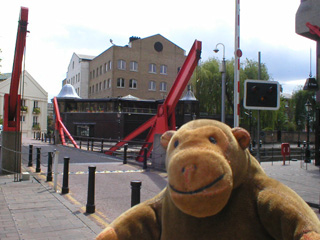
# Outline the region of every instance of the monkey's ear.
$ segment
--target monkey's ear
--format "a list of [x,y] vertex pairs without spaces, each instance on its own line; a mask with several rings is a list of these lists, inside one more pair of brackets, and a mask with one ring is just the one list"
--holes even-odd
[[176,131],[172,130],[168,130],[170,131],[166,131],[161,137],[160,142],[164,149],[167,149],[169,142],[172,137]]
[[247,148],[249,146],[250,142],[250,135],[245,129],[238,127],[234,128],[233,127],[232,132],[233,134],[237,140],[240,146],[243,150]]

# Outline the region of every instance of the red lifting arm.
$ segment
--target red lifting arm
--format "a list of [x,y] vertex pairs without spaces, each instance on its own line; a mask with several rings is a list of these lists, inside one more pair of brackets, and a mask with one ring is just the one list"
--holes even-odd
[[7,100],[4,104],[4,107],[7,112],[4,116],[4,131],[19,131],[19,126],[20,118],[19,120],[20,112],[20,99],[18,95],[18,90],[21,72],[23,55],[26,41],[26,37],[28,20],[28,8],[21,7],[18,27],[16,44],[14,60],[12,73],[11,80],[10,91],[8,96],[4,98]]
[[153,139],[155,134],[162,134],[166,131],[170,129],[175,130],[175,108],[183,92],[187,85],[200,58],[201,52],[201,42],[196,40],[195,41],[175,81],[171,88],[169,93],[163,104],[158,105],[157,115],[153,117],[145,123],[143,124],[117,144],[109,149],[105,154],[111,154],[127,142],[133,139],[141,133],[149,128],[151,128],[145,141],[147,143],[143,145],[140,151],[137,161],[143,161],[142,152],[143,154],[143,148],[148,146],[148,143],[151,143],[148,153],[148,157],[152,151],[153,145]]
[[314,25],[310,24],[312,23],[307,22],[306,25],[310,30],[310,33],[313,34],[318,35],[316,36],[320,37],[320,28],[318,26]]

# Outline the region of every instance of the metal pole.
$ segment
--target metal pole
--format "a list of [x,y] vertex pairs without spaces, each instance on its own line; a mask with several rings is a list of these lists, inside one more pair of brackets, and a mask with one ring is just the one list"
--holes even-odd
[[[257,125],[257,159],[259,162],[260,164],[260,110],[258,110]],[[261,52],[258,52],[258,80],[261,80]]]
[[28,167],[32,167],[33,163],[32,162],[33,158],[32,154],[33,156],[33,145],[29,145],[29,156]]
[[234,55],[235,53],[234,72],[234,127],[238,127],[239,125],[239,114],[240,109],[239,100],[239,95],[240,91],[239,87],[240,75],[240,58],[242,54],[240,48],[240,0],[235,0],[235,48]]
[[95,211],[95,176],[96,166],[89,166],[88,168],[89,172],[88,181],[88,189],[87,200],[86,209],[86,213],[94,213]]
[[64,157],[64,166],[63,177],[63,181],[62,192],[60,193],[64,194],[69,193],[69,188],[68,184],[69,176],[69,162],[70,158],[68,157]]
[[53,154],[52,152],[48,152],[48,162],[47,175],[47,179],[45,180],[49,181],[52,181],[52,154]]
[[306,150],[306,154],[305,161],[306,163],[310,163],[311,162],[310,157],[310,146],[309,137],[310,127],[309,123],[310,119],[310,115],[308,111],[307,113],[307,137]]
[[142,185],[141,181],[131,181],[132,194],[131,195],[131,207],[132,207],[140,203],[140,195],[141,183]]
[[37,149],[36,165],[36,170],[37,174],[39,172],[41,172],[41,167],[40,165],[41,161],[40,157],[41,159],[41,148],[37,147],[36,149]]
[[127,154],[128,144],[125,144],[124,147],[124,155],[123,164],[127,164]]
[[147,169],[147,160],[148,148],[144,148],[144,156],[143,169]]
[[225,94],[226,90],[225,90],[226,69],[226,65],[225,58],[223,58],[222,65],[222,87],[221,104],[221,122],[225,123]]
[[57,185],[58,169],[58,165],[59,155],[59,151],[56,151],[56,149],[54,149],[54,190],[56,193],[57,189]]

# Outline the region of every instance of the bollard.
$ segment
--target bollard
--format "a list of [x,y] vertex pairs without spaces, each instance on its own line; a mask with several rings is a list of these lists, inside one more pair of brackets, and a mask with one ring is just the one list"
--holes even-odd
[[43,133],[41,133],[41,140],[43,143],[44,140]]
[[70,158],[68,157],[64,157],[64,161],[63,178],[63,184],[61,194],[64,194],[69,193],[69,188],[68,184],[69,176],[69,162]]
[[94,145],[94,140],[92,138],[91,145],[91,151],[93,151]]
[[47,141],[47,136],[46,132],[44,136],[45,138],[45,144]]
[[47,182],[52,181],[52,157],[53,153],[52,152],[48,152],[48,162],[47,175],[47,179],[45,180],[49,181]]
[[123,164],[127,164],[127,154],[128,144],[125,144],[124,147],[124,155]]
[[41,165],[40,167],[41,159],[41,148],[37,147],[36,149],[37,149],[36,164],[36,170],[37,174],[39,172],[41,172]]
[[141,185],[141,181],[131,181],[131,187],[132,191],[131,198],[131,207],[132,207],[140,203],[140,193]]
[[80,150],[81,148],[82,142],[80,137],[79,148]]
[[103,153],[104,143],[104,142],[105,141],[101,140],[101,153]]
[[144,148],[144,158],[143,165],[143,169],[147,169],[147,160],[148,148]]
[[94,213],[95,211],[95,176],[96,166],[89,166],[88,169],[89,169],[88,184],[88,191],[87,200],[86,209],[86,213]]
[[87,151],[89,151],[89,138],[87,141]]
[[33,155],[32,157],[33,153],[33,145],[29,145],[29,156],[28,167],[32,167],[33,163],[32,164]]

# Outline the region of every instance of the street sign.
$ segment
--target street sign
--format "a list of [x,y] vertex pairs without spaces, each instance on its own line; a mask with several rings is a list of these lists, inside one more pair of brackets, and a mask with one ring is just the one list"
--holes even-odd
[[275,81],[255,80],[246,80],[244,86],[244,106],[246,109],[265,110],[278,110],[280,106],[280,87],[279,83]]

